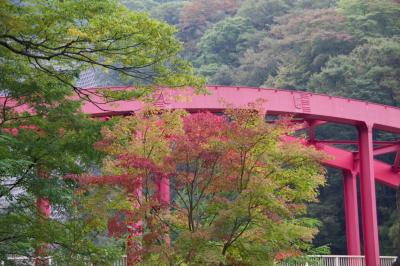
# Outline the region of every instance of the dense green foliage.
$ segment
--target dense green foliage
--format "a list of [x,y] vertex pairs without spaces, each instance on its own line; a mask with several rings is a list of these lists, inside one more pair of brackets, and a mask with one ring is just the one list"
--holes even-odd
[[370,39],[361,45],[357,47],[349,54],[330,58],[323,69],[318,73],[312,76],[309,83],[309,88],[315,91],[365,100],[373,100],[384,104],[398,106],[400,103],[400,70],[399,66],[400,60],[400,47],[398,38],[378,38],[374,39]]
[[[359,99],[396,106],[400,106],[400,6],[399,1],[391,0],[376,1],[370,0],[243,0],[193,0],[189,1],[139,1],[152,3],[143,9],[160,19],[167,20],[167,13],[160,12],[159,7],[171,3],[178,6],[179,17],[170,21],[178,28],[178,36],[184,43],[184,56],[193,62],[198,72],[207,77],[210,84],[259,86],[311,91]],[[340,172],[331,171],[327,186],[323,189],[320,197],[321,203],[312,207],[313,215],[320,218],[323,223],[320,234],[315,238],[315,245],[330,244],[333,253],[346,254],[344,219],[344,209],[342,197],[342,177]],[[378,210],[380,227],[381,253],[389,255],[395,254],[400,236],[395,210],[395,190],[378,186]],[[320,137],[354,139],[357,135],[345,128],[327,126],[318,131]],[[376,137],[382,139],[394,137],[377,134]],[[340,136],[330,133],[341,131]],[[126,0],[125,2],[133,3],[138,1]]]
[[[182,45],[175,37],[175,29],[167,24],[151,18],[143,13],[131,11],[117,1],[109,0],[96,1],[88,0],[49,1],[45,0],[0,0],[0,113],[0,261],[5,261],[9,255],[32,257],[36,255],[52,255],[65,265],[84,265],[86,259],[105,266],[124,252],[121,245],[107,236],[106,224],[104,219],[93,217],[78,202],[84,202],[85,194],[74,194],[76,183],[63,177],[67,174],[77,174],[88,171],[98,162],[101,155],[93,149],[93,143],[97,140],[102,122],[91,119],[80,112],[81,99],[98,104],[92,97],[102,92],[90,92],[74,85],[80,71],[93,67],[105,72],[110,71],[126,82],[139,86],[138,90],[123,94],[104,90],[109,100],[124,97],[141,97],[149,95],[158,86],[180,87],[190,85],[201,89],[205,79],[195,77],[190,64],[178,55]],[[36,209],[36,198],[48,199],[52,207],[51,219],[47,219]],[[73,93],[79,97],[72,98]],[[25,112],[20,111],[25,107]]]

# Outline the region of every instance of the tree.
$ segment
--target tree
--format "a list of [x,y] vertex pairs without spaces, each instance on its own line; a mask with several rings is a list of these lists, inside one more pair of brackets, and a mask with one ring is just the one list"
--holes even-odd
[[397,39],[378,38],[380,39],[372,39],[355,49],[347,56],[341,56],[335,57],[329,60],[326,66],[321,72],[316,74],[311,78],[309,87],[316,91],[339,95],[347,97],[371,101],[395,106],[399,104],[400,98],[398,89],[399,85],[400,47]]
[[226,17],[236,13],[238,6],[237,0],[197,0],[186,3],[181,10],[180,15],[179,31],[178,36],[184,42],[185,52],[185,56],[193,61],[197,56],[198,52],[196,46],[198,41],[207,29],[209,29],[215,23],[225,18]]
[[[186,56],[196,63],[199,73],[209,78],[209,82],[213,84],[276,87],[281,88],[311,91],[373,101],[398,106],[397,50],[399,22],[399,0],[371,1],[347,0],[340,1],[330,0],[317,1],[307,0],[285,1],[268,1],[246,0],[238,3],[237,11],[222,16],[215,20],[208,19],[204,30],[196,30],[196,38],[188,31],[181,30],[179,34],[181,39],[185,40]],[[328,171],[328,187],[321,191],[320,204],[312,206],[311,215],[324,221],[319,236],[315,238],[315,245],[330,243],[333,252],[345,254],[343,223],[333,227],[333,221],[342,221],[342,208],[330,208],[342,203],[337,197],[341,192],[341,176]],[[214,51],[202,51],[197,45],[198,41],[215,28],[215,24],[240,16],[250,21],[253,28],[251,32],[239,38],[238,43],[246,39],[245,47],[231,57],[234,63],[225,62],[226,57],[215,61]],[[378,186],[377,191],[381,254],[392,255],[395,246],[393,238],[388,237],[391,227],[397,224],[393,206],[395,194],[392,190]],[[321,126],[320,133],[326,138],[339,138],[355,140],[357,134],[343,125]],[[392,140],[396,138],[376,134],[377,140]],[[207,12],[204,16],[214,17],[221,13]],[[207,57],[213,59],[212,63],[201,61]],[[209,43],[221,39],[217,38],[208,39]],[[202,17],[193,15],[192,20]],[[197,9],[197,13],[208,8]],[[228,47],[237,45],[231,42]]]
[[338,15],[334,9],[318,9],[316,10],[296,10],[282,16],[275,18],[275,22],[265,36],[260,40],[256,46],[252,46],[245,52],[240,60],[240,65],[236,70],[236,82],[240,84],[249,84],[257,86],[277,87],[279,88],[307,90],[307,82],[311,74],[319,72],[329,58],[338,54],[346,54],[354,48],[354,40],[351,35],[346,32],[346,27],[344,18]]
[[246,47],[247,40],[246,37],[246,33],[250,33],[253,29],[248,20],[237,16],[233,18],[229,18],[219,22],[212,28],[206,32],[200,40],[198,44],[200,55],[198,60],[198,64],[208,64],[213,63],[224,64],[232,66],[237,66],[238,60],[238,56]]
[[271,29],[273,40],[278,44],[274,52],[281,56],[280,63],[276,70],[276,74],[272,73],[265,84],[273,87],[297,89],[307,90],[307,82],[311,74],[319,72],[330,57],[340,54],[345,54],[351,51],[354,47],[354,41],[351,35],[346,32],[345,23],[344,18],[338,15],[335,10],[329,9],[321,9],[298,13],[296,12],[281,17],[277,20],[278,24]]
[[207,28],[214,23],[218,22],[226,16],[236,13],[237,7],[237,0],[220,0],[216,1],[204,0],[196,0],[186,4],[183,8],[181,12],[180,23],[180,27],[185,35],[189,35],[193,37],[197,37],[203,33],[204,33]]
[[331,8],[335,8],[337,4],[337,0],[323,0],[319,1],[307,0],[297,0],[299,1],[295,1],[295,6],[299,8],[306,9],[312,9]]
[[347,18],[347,22],[349,25],[349,31],[360,38],[377,37],[387,37],[398,36],[400,33],[400,23],[398,19],[400,15],[400,5],[398,2],[391,0],[386,0],[378,2],[374,1],[348,0],[338,1],[338,9],[339,13]]
[[154,6],[158,6],[160,4],[158,1],[152,0],[122,0],[121,2],[128,8],[131,10],[142,12],[147,12],[151,10]]
[[[17,3],[7,0],[2,0],[0,12],[1,16],[0,54],[2,59],[2,92],[7,94],[14,98],[27,97],[42,91],[38,88],[32,88],[32,83],[37,83],[36,87],[44,87],[45,82],[53,82],[58,88],[67,86],[82,98],[87,99],[91,97],[90,93],[74,86],[74,79],[80,71],[90,67],[97,67],[107,70],[112,70],[131,80],[138,86],[146,86],[131,92],[131,97],[138,97],[148,94],[158,86],[168,86],[177,87],[191,85],[198,87],[204,84],[204,80],[195,78],[188,63],[180,59],[177,55],[181,48],[180,43],[174,37],[175,29],[167,24],[149,18],[146,14],[130,11],[116,1],[111,0],[101,1],[58,1],[30,0]],[[20,77],[16,79],[13,73],[19,73]]]
[[183,1],[173,1],[164,3],[152,8],[151,13],[153,17],[161,20],[166,22],[171,25],[176,25],[177,27],[180,22],[180,14],[182,9],[184,5],[189,3]]
[[291,7],[293,1],[277,0],[259,1],[261,0],[249,0],[243,2],[238,11],[238,15],[245,18],[249,19],[256,28],[260,30],[268,29],[274,22],[274,18],[286,14]]
[[[315,220],[304,217],[307,202],[314,201],[318,194],[318,187],[324,183],[323,170],[319,162],[324,156],[312,148],[308,148],[297,142],[287,143],[281,141],[281,135],[292,132],[286,123],[274,125],[266,124],[261,113],[253,110],[234,110],[227,111],[226,116],[203,113],[189,115],[179,111],[156,113],[146,112],[134,117],[122,119],[112,127],[103,129],[103,140],[96,146],[109,153],[106,158],[104,171],[107,175],[103,177],[83,176],[78,178],[82,184],[110,184],[109,180],[114,180],[116,184],[123,187],[134,203],[128,209],[131,213],[126,224],[143,223],[143,243],[140,253],[145,264],[156,259],[160,265],[171,263],[237,265],[259,265],[272,264],[277,254],[284,252],[291,254],[308,250],[309,242],[317,232]],[[155,189],[163,177],[171,181],[172,199],[169,204],[156,196]],[[129,192],[129,184],[139,184],[143,194]]]
[[211,83],[214,84],[231,85],[235,79],[233,76],[233,69],[239,65],[239,60],[240,56],[255,39],[254,29],[249,20],[237,16],[221,20],[211,28],[207,30],[199,41],[197,45],[199,51],[199,55],[196,60],[195,65],[200,66],[198,72],[199,74],[208,76]]
[[[163,161],[169,156],[170,150],[167,140],[176,135],[181,134],[182,128],[181,112],[163,113],[159,117],[151,111],[144,111],[127,118],[119,119],[112,128],[106,127],[102,129],[103,139],[96,144],[96,148],[105,152],[109,155],[104,159],[102,173],[105,175],[101,177],[85,176],[76,177],[85,188],[92,188],[98,185],[107,185],[115,193],[115,187],[122,189],[122,194],[126,198],[118,196],[110,202],[104,201],[94,193],[93,198],[98,200],[94,206],[95,210],[106,210],[111,213],[122,213],[126,227],[115,235],[127,236],[126,251],[129,263],[133,263],[139,256],[149,263],[159,263],[170,260],[168,249],[168,241],[165,217],[169,214],[161,210],[164,204],[157,195],[157,182],[167,174],[163,168]],[[140,223],[145,224],[144,231],[134,226]],[[136,236],[138,232],[143,236],[143,242]]]
[[[89,120],[83,115],[79,113],[79,103],[67,100],[57,102],[57,106],[41,106],[40,113],[25,119],[8,120],[2,127],[1,135],[0,166],[0,195],[2,203],[0,214],[0,260],[8,262],[6,256],[13,255],[35,257],[35,251],[42,249],[40,256],[55,255],[55,261],[61,261],[66,265],[81,265],[87,260],[96,261],[105,265],[119,255],[121,251],[119,244],[111,239],[107,242],[99,243],[98,238],[106,237],[104,225],[89,223],[82,210],[79,212],[75,202],[79,197],[72,194],[75,189],[75,183],[64,179],[64,175],[71,173],[78,174],[89,170],[100,157],[98,153],[92,150],[92,146],[98,137],[98,133],[101,126],[97,121]],[[46,219],[45,214],[36,209],[37,198],[50,202],[52,211],[50,213],[52,219]]]
[[212,64],[203,65],[197,70],[200,75],[207,76],[209,84],[228,85],[233,85],[235,79],[234,75],[233,68],[228,66],[229,65],[214,63],[210,63]]
[[[147,96],[159,86],[179,87],[189,85],[200,88],[204,85],[204,79],[195,77],[189,63],[179,58],[177,54],[182,47],[175,37],[175,29],[167,24],[151,19],[146,14],[130,11],[116,0],[90,1],[0,0],[0,88],[0,142],[0,196],[3,208],[0,212],[0,254],[3,261],[9,254],[33,256],[38,255],[49,255],[65,256],[63,262],[78,265],[86,259],[105,265],[118,255],[120,245],[107,238],[105,224],[88,223],[87,214],[75,204],[77,199],[84,200],[73,194],[76,183],[63,178],[65,174],[86,172],[99,162],[100,154],[92,148],[99,135],[99,122],[88,118],[80,112],[81,100],[87,100],[101,108],[101,103],[94,100],[103,95],[105,101]],[[132,84],[138,85],[135,90],[119,91],[89,91],[74,85],[79,72],[91,67],[120,74]],[[50,202],[53,210],[50,214],[53,219],[46,219],[47,213],[42,213],[36,209],[36,198],[42,199],[40,204]],[[108,239],[102,242],[100,238]]]

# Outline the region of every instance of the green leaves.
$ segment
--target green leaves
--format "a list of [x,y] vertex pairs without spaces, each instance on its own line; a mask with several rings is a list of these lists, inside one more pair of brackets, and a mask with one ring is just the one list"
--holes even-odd
[[[18,88],[13,89],[8,86],[19,82],[19,87],[26,88],[22,96],[29,97],[36,95],[42,98],[53,91],[59,91],[62,87],[64,95],[73,90],[82,96],[86,94],[73,85],[79,72],[87,68],[96,67],[100,69],[115,71],[128,78],[130,84],[139,86],[144,84],[149,93],[159,86],[181,87],[188,86],[203,88],[206,80],[194,76],[190,65],[178,57],[178,53],[181,49],[181,44],[175,39],[175,29],[167,24],[150,18],[146,14],[130,11],[116,1],[109,0],[103,1],[45,1],[41,0],[23,1],[19,4],[4,0],[0,10],[3,28],[0,38],[0,55],[3,60],[2,67],[4,71],[3,83],[8,82],[7,86],[2,86],[12,98],[16,98]],[[16,79],[12,77],[12,73],[21,73],[23,78]],[[43,89],[48,92],[39,94]],[[129,95],[137,97],[141,95]]]
[[[221,0],[194,0],[170,4],[179,6],[179,11],[170,16],[161,15],[177,26],[179,38],[185,42],[184,56],[191,59],[198,68],[197,72],[209,78],[210,84],[231,85],[260,86],[319,92],[399,106],[398,77],[399,62],[398,58],[399,28],[399,0],[374,1],[352,0],[323,0],[319,1],[307,0],[288,1],[284,0],[247,0],[243,1]],[[341,218],[343,209],[335,207],[340,203],[336,197],[341,194],[340,175],[329,173],[332,189],[323,190],[324,195],[320,197],[322,202],[312,207],[319,210],[314,216],[320,217],[323,222],[322,231],[316,241],[319,246],[330,242],[333,252],[345,253],[344,225]],[[321,128],[319,133],[327,138],[340,135],[348,139],[357,137],[355,132],[349,133],[345,127],[328,127]],[[159,16],[160,2],[149,0],[140,2],[133,0],[125,2],[135,4],[134,9],[145,9],[155,16]],[[393,202],[394,192],[390,192],[390,198],[378,208],[387,221],[389,217],[395,209],[386,210],[389,202]],[[296,193],[289,188],[309,185],[307,180],[303,180],[301,184],[291,183],[285,193],[292,196]],[[381,238],[382,251],[390,253],[385,247],[393,245],[387,238]],[[388,234],[388,225],[382,225],[381,237]],[[295,173],[295,169],[286,169],[286,178]],[[378,198],[384,197],[378,193]]]
[[[54,246],[54,252],[57,257],[65,256],[65,260],[72,265],[80,265],[79,257],[85,257],[104,266],[119,249],[105,234],[104,213],[97,209],[89,221],[88,214],[77,208],[73,192],[76,185],[74,181],[64,179],[66,174],[78,174],[91,170],[99,161],[102,153],[93,149],[93,145],[98,139],[102,123],[89,118],[80,113],[81,102],[71,98],[74,94],[87,101],[97,104],[93,98],[104,93],[104,101],[147,97],[158,87],[180,87],[191,86],[200,90],[204,88],[205,80],[194,75],[191,65],[178,56],[182,46],[175,36],[176,29],[167,24],[150,18],[147,14],[130,11],[117,1],[109,0],[102,1],[78,0],[61,1],[27,0],[18,1],[0,0],[0,7],[0,93],[1,97],[0,132],[0,196],[6,207],[0,214],[0,224],[18,224],[18,230],[0,233],[0,253],[4,255],[10,254],[33,255],[33,251],[41,242]],[[92,68],[122,75],[125,83],[137,86],[136,90],[118,92],[107,90],[92,93],[74,85],[80,71]],[[47,198],[59,216],[53,221],[38,222],[35,203],[35,197]],[[108,241],[109,245],[99,245],[98,234],[103,234],[103,241]],[[87,206],[94,207],[87,198]]]
[[[149,263],[157,256],[159,263],[214,264],[232,265],[240,263],[248,265],[263,265],[274,262],[279,252],[291,251],[300,253],[309,249],[310,243],[317,231],[317,221],[302,217],[306,212],[306,203],[315,201],[318,194],[318,188],[324,184],[324,171],[319,162],[324,158],[323,154],[297,143],[281,142],[281,134],[291,134],[291,129],[284,123],[266,124],[255,103],[252,110],[229,109],[223,117],[208,113],[187,114],[179,111],[162,112],[147,110],[134,117],[120,119],[110,128],[103,128],[103,140],[96,145],[108,154],[104,161],[104,172],[109,176],[97,177],[85,176],[81,178],[82,185],[90,188],[96,186],[98,192],[105,191],[103,186],[110,186],[108,196],[114,192],[113,188],[122,188],[128,198],[137,208],[127,207],[125,222],[127,227],[140,221],[144,227],[143,235],[142,262]],[[172,200],[169,205],[159,201],[156,187],[161,178],[169,178]],[[94,212],[125,205],[125,201],[117,195],[121,203],[109,205],[96,196],[99,202],[88,209]],[[164,244],[166,232],[170,232],[171,238],[170,246]]]
[[235,66],[237,65],[239,57],[238,56],[246,47],[246,33],[250,33],[253,29],[249,20],[241,17],[234,17],[232,18],[228,18],[218,23],[204,34],[200,40],[198,46],[202,52],[198,60],[197,64],[204,64],[217,63]]
[[374,1],[346,0],[342,0],[338,2],[338,11],[347,18],[347,22],[349,25],[349,31],[359,38],[363,39],[373,37],[386,37],[399,36],[400,32],[400,23],[398,19],[400,15],[400,6],[396,1],[386,0],[378,2]]
[[391,105],[398,105],[400,92],[398,91],[399,83],[398,78],[399,74],[400,45],[397,39],[378,38],[380,39],[371,39],[363,45],[356,48],[347,56],[340,56],[331,59],[320,73],[314,75],[310,81],[310,87],[317,91],[376,102]]

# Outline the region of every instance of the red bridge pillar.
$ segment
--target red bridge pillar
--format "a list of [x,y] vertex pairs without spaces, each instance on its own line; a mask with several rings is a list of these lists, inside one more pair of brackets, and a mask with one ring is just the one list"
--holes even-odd
[[[168,212],[170,203],[170,182],[169,178],[165,177],[161,177],[157,184],[158,188],[158,199],[164,212]],[[170,240],[168,230],[168,229],[165,225],[165,228],[164,233],[165,231],[164,239],[165,243],[169,246],[170,244]]]
[[[140,252],[142,247],[140,242],[137,241],[136,238],[143,235],[143,225],[141,220],[136,222],[132,221],[133,219],[132,214],[133,214],[130,210],[128,213],[127,232],[128,230],[127,247],[127,258],[126,265],[129,266],[140,265]],[[140,208],[140,201],[142,198],[142,185],[141,183],[129,188],[128,189],[128,198],[135,208]]]
[[[39,245],[36,247],[35,254],[36,258],[35,259],[35,266],[48,265],[49,265],[49,262],[47,258],[42,258],[47,256],[48,254],[48,244],[46,243],[36,243]],[[39,216],[40,214],[40,219],[49,219],[51,214],[51,206],[48,198],[37,198],[36,201],[36,206]],[[38,166],[38,170],[37,171],[38,177],[43,178],[49,178],[47,171],[43,170],[41,166]]]
[[165,207],[169,205],[170,203],[170,185],[169,178],[165,177],[161,177],[158,186],[159,192],[158,190],[159,196],[159,200],[162,206],[163,205]]
[[380,266],[379,248],[378,229],[376,203],[374,168],[372,132],[372,125],[362,125],[358,127],[359,135],[359,147],[360,169],[360,183],[362,215],[362,222],[364,246],[364,250],[367,266]]
[[356,173],[351,171],[343,170],[344,181],[345,215],[346,223],[346,227],[347,247],[348,255],[361,255],[360,246],[359,218],[358,213],[357,186]]
[[47,198],[38,198],[36,201],[36,206],[39,213],[39,214],[45,218],[49,218],[50,217],[50,213],[51,209],[49,201]]
[[[39,245],[35,250],[35,257],[36,255],[35,262],[35,266],[49,265],[49,262],[47,258],[42,258],[47,256],[48,250],[48,244],[44,243],[39,243]],[[42,219],[48,219],[50,218],[51,208],[49,201],[47,198],[37,198],[36,201],[36,207],[38,211],[38,212]]]

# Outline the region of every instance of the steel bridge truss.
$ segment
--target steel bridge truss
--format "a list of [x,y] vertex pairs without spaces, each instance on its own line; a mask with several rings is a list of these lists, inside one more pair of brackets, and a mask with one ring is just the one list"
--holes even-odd
[[[265,101],[261,104],[267,115],[277,116],[288,115],[299,125],[299,129],[307,130],[308,139],[303,144],[312,145],[328,154],[330,158],[323,162],[327,166],[342,170],[343,178],[347,244],[348,255],[361,256],[360,223],[358,214],[359,206],[357,198],[357,177],[359,180],[360,188],[362,227],[365,261],[367,266],[380,266],[375,182],[394,188],[400,187],[400,140],[388,141],[374,141],[373,136],[373,130],[380,130],[396,134],[400,134],[400,109],[393,107],[375,104],[367,102],[306,92],[245,87],[208,86],[209,94],[195,94],[191,88],[184,90],[161,89],[155,94],[156,100],[153,104],[158,108],[167,109],[184,109],[190,112],[208,111],[217,113],[226,109],[227,103],[239,108],[251,108],[248,103],[253,103],[260,99]],[[122,101],[115,103],[105,103],[98,93],[92,93],[92,101],[84,102],[83,111],[92,116],[106,119],[111,116],[122,115],[130,115],[143,108],[145,104],[139,101]],[[314,129],[327,123],[336,123],[350,125],[356,128],[358,133],[358,140],[334,140],[316,139]],[[158,185],[160,198],[169,202],[169,180],[164,180]],[[49,215],[50,205],[45,199],[38,199],[37,206],[44,214]],[[386,163],[374,157],[391,153],[395,154],[392,164]],[[354,150],[345,149],[339,145],[353,145]],[[114,90],[122,90],[130,88],[124,87],[115,87]],[[286,141],[292,141],[296,137],[286,137]],[[90,92],[97,92],[96,88],[86,90]]]

